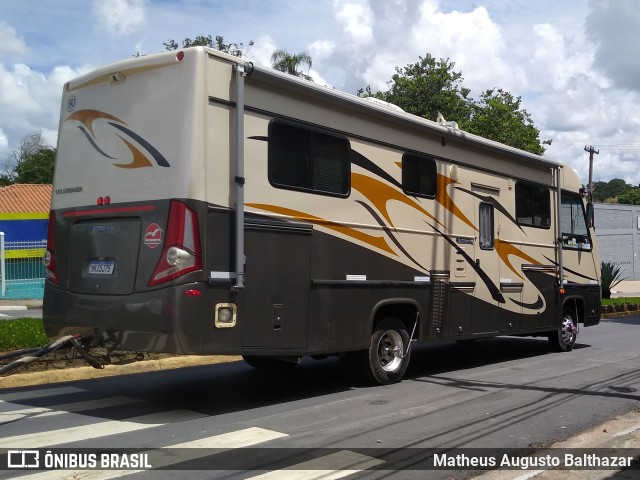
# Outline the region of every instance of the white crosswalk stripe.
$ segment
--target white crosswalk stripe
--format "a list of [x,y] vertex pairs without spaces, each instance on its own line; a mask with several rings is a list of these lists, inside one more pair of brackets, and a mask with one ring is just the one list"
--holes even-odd
[[384,463],[384,461],[379,459],[346,450],[337,452],[285,468],[250,477],[246,480],[337,480]]
[[8,448],[13,449],[50,447],[71,442],[77,442],[101,437],[109,435],[126,433],[164,425],[170,423],[180,422],[205,417],[205,415],[187,410],[176,410],[134,417],[124,421],[103,421],[87,425],[21,435],[0,438],[0,448]]
[[45,397],[47,398],[55,396],[74,394],[83,393],[87,393],[86,389],[74,387],[57,387],[55,388],[51,388],[35,390],[31,390],[9,393],[0,393],[0,404],[7,402],[18,402],[24,400],[41,398]]
[[143,400],[130,397],[125,397],[112,397],[101,399],[55,405],[55,407],[35,407],[9,411],[9,412],[0,413],[0,424],[6,423],[26,417],[38,417],[58,415],[66,413],[74,413],[103,408],[120,406],[143,402]]
[[[27,449],[50,448],[72,442],[82,442],[111,435],[130,433],[174,423],[202,418],[207,415],[187,410],[175,410],[133,417],[123,420],[107,420],[96,418],[96,422],[91,424],[0,438],[0,449]],[[153,455],[153,469],[171,468],[175,464],[197,460],[226,451],[258,445],[288,436],[286,433],[255,427],[240,430],[149,450],[137,453]],[[338,480],[384,463],[383,460],[347,450],[341,450],[280,469],[247,477],[248,480]],[[29,407],[0,413],[0,424],[26,417],[51,416],[130,404],[144,401],[129,397],[109,397],[105,398],[37,407]],[[133,470],[57,470],[43,471],[19,477],[24,480],[52,480],[57,479],[108,480],[148,471],[139,469]],[[88,391],[74,387],[60,387],[58,388],[0,394],[0,404],[40,398],[83,393]]]
[[[191,449],[181,451],[179,458],[169,455],[162,457],[161,461],[153,464],[153,468],[163,468],[181,462],[193,460],[211,455],[210,449],[232,449],[253,446],[268,441],[287,436],[283,433],[255,427],[245,429],[164,447],[166,449]],[[41,472],[20,477],[21,480],[55,480],[63,478],[82,478],[82,480],[108,480],[142,472],[145,470],[86,470],[79,474],[71,470],[57,470]]]

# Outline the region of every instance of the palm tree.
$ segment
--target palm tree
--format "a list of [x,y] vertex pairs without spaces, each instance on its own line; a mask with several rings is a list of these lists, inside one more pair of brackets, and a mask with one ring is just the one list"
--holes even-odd
[[272,67],[276,70],[307,79],[312,81],[312,77],[298,70],[301,64],[306,64],[310,69],[312,65],[312,60],[310,55],[306,51],[296,54],[292,54],[283,49],[278,49],[272,54],[271,59]]

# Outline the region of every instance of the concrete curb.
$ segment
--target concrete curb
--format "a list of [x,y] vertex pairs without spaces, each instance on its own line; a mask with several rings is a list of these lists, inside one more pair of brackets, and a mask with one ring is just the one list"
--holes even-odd
[[218,355],[206,356],[186,355],[154,360],[145,360],[123,365],[106,365],[104,369],[98,369],[88,366],[76,367],[57,370],[49,370],[36,372],[18,373],[11,375],[0,377],[0,392],[5,389],[28,386],[59,383],[134,374],[198,366],[204,366],[239,361],[243,357]]
[[13,306],[7,305],[0,305],[0,311],[14,311],[19,310],[19,311],[23,310],[27,310],[27,306],[25,305],[17,305]]

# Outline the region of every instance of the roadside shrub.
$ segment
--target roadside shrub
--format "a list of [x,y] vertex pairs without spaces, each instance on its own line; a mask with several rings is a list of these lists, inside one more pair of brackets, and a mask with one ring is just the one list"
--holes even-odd
[[617,265],[607,262],[601,262],[602,299],[607,299],[611,298],[611,289],[625,279],[621,277],[621,268]]

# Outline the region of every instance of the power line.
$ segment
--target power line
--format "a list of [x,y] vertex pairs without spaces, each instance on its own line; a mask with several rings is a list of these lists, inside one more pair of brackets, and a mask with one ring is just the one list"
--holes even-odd
[[598,147],[602,150],[640,150],[640,144],[593,144],[593,147]]

